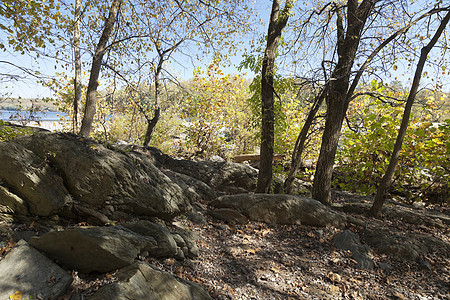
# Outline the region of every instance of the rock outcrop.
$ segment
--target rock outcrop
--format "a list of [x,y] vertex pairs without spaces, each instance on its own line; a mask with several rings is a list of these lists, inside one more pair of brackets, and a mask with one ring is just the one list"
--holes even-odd
[[237,195],[223,196],[211,202],[212,206],[221,209],[225,208],[232,209],[254,221],[259,221],[274,224],[300,224],[325,227],[327,226],[343,227],[347,221],[346,217],[330,209],[318,201],[312,199],[299,196],[285,195],[259,194],[239,194]]
[[[191,209],[189,201],[184,195],[182,189],[147,160],[140,160],[123,153],[111,150],[100,143],[69,134],[41,133],[16,139],[15,143],[22,145],[20,159],[25,164],[42,165],[43,170],[55,169],[62,178],[47,176],[52,184],[64,182],[64,186],[59,189],[47,189],[51,191],[64,191],[63,187],[65,186],[76,202],[91,209],[97,210],[111,219],[116,220],[127,215],[144,216],[153,216],[168,219],[185,212]],[[0,175],[0,178],[8,183],[23,194],[23,190],[18,187],[24,180],[8,173]],[[48,214],[52,212],[52,208],[47,208],[42,213]],[[10,153],[7,159],[14,160],[14,153]],[[63,205],[64,201],[58,201],[59,206]]]
[[[21,145],[11,142],[0,142],[0,183],[2,183],[0,194],[0,206],[7,206],[11,209],[13,213],[24,214],[28,213],[39,216],[48,216],[57,212],[64,206],[73,201],[64,185],[61,177],[47,164],[45,160],[41,159],[32,152]],[[16,198],[20,197],[23,201]]]

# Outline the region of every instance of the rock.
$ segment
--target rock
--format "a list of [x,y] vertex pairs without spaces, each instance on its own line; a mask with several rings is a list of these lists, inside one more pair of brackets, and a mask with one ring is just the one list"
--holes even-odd
[[379,268],[386,272],[389,271],[391,271],[393,268],[391,264],[387,263],[380,262],[377,264]]
[[10,296],[18,291],[22,293],[22,299],[55,299],[63,295],[70,286],[72,282],[73,278],[57,265],[22,240],[18,242],[14,248],[8,253],[4,259],[0,261],[0,299],[10,299]]
[[184,255],[189,258],[193,259],[198,257],[199,255],[199,251],[198,247],[195,242],[193,238],[189,235],[183,232],[179,232],[178,235],[181,236],[185,243],[187,251],[185,251],[183,250]]
[[149,255],[153,257],[160,258],[172,257],[176,255],[177,251],[177,244],[173,237],[171,232],[165,227],[159,224],[148,221],[142,220],[135,222],[129,222],[121,224],[120,226],[139,234],[143,236],[152,237],[156,241],[156,245],[145,249],[145,250],[149,252]]
[[[18,213],[25,213],[25,205],[33,215],[44,216],[48,216],[55,213],[65,205],[71,203],[71,198],[61,179],[45,161],[20,145],[12,142],[0,142],[0,181],[6,185],[7,191],[4,187],[0,193],[0,204],[7,206],[12,210],[19,210]],[[17,198],[23,199],[23,201],[18,200]]]
[[94,295],[88,298],[90,300],[120,300],[124,299],[137,300],[145,299],[152,300],[176,300],[180,299],[187,300],[201,300],[212,299],[209,295],[203,288],[198,285],[173,276],[168,273],[158,270],[142,262],[137,262],[119,271],[116,276],[119,280],[119,282],[104,286],[97,291]]
[[248,222],[248,218],[241,214],[241,213],[234,209],[226,208],[218,208],[220,209],[209,210],[208,213],[211,216],[216,219],[225,221],[226,222],[234,224],[244,224]]
[[272,224],[300,224],[325,227],[328,226],[342,227],[346,222],[346,217],[332,210],[318,201],[300,196],[286,195],[258,194],[237,194],[239,195],[223,196],[211,202],[211,205],[218,208],[230,208],[238,211],[252,220],[264,222]]
[[9,215],[13,219],[28,215],[28,210],[27,205],[23,199],[14,194],[9,191],[4,187],[0,185],[0,215]]
[[194,203],[203,200],[210,201],[216,198],[217,194],[213,190],[212,188],[205,183],[193,177],[187,175],[174,172],[170,170],[163,170],[163,173],[168,176],[171,180],[177,184],[183,189],[184,193],[189,199],[190,203]]
[[[138,216],[142,215],[159,217],[168,220],[191,209],[188,199],[183,194],[183,190],[160,171],[147,159],[140,160],[125,153],[121,153],[107,148],[102,144],[92,140],[69,134],[41,133],[32,136],[18,138],[14,141],[34,152],[39,157],[47,159],[53,167],[57,169],[64,179],[65,184],[71,195],[82,205],[100,212],[114,220],[120,219],[122,213]],[[115,209],[111,211],[110,206]]]
[[40,237],[32,237],[29,242],[32,246],[45,253],[47,256],[56,260],[61,264],[69,269],[74,269],[82,273],[97,272],[109,272],[130,265],[142,250],[152,244],[152,240],[128,230],[114,226],[109,227],[75,228],[57,232],[50,232]]
[[398,234],[385,231],[381,230],[373,231],[375,230],[368,230],[364,232],[364,238],[367,242],[369,244],[380,253],[384,254],[404,260],[408,260],[413,261],[417,259],[421,254],[426,254],[428,251],[426,244],[423,243],[411,235]]
[[222,161],[202,161],[198,162],[189,160],[181,160],[175,159],[163,153],[158,149],[151,147],[143,147],[133,146],[132,149],[136,155],[149,155],[153,164],[160,168],[168,169],[174,172],[192,177],[205,183],[212,188],[223,192],[234,193],[242,193],[252,191],[256,188],[256,183],[258,174],[258,170],[244,164]]
[[352,256],[357,262],[357,268],[363,269],[370,270],[374,268],[374,263],[371,257],[372,255],[369,246],[360,242],[358,235],[354,233],[349,230],[345,230],[339,233],[338,233],[333,236],[333,242],[336,247],[340,249],[347,250],[351,252]]
[[186,217],[191,221],[194,223],[204,225],[208,224],[204,216],[203,218],[203,215],[195,211],[190,212],[186,213]]
[[176,258],[182,260],[186,258],[186,254],[188,253],[188,249],[185,241],[182,236],[176,233],[174,233],[173,236],[174,240],[175,240],[178,247],[177,250]]

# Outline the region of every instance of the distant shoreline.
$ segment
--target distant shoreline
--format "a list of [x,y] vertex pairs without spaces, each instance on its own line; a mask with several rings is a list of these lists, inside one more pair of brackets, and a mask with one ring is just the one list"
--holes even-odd
[[21,110],[25,111],[30,109],[32,106],[36,107],[40,110],[45,111],[58,111],[58,107],[54,105],[52,100],[46,101],[42,99],[36,98],[24,98],[20,99],[12,98],[0,98],[0,110],[6,110],[10,111],[13,110]]

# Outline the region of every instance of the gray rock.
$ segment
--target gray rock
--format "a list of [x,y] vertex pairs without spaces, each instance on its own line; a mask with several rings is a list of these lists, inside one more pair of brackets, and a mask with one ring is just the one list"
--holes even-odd
[[243,164],[223,161],[219,162],[209,161],[202,161],[198,162],[187,160],[180,160],[174,159],[155,148],[149,147],[142,149],[134,147],[132,150],[144,152],[152,157],[153,163],[159,168],[164,168],[182,174],[193,177],[205,183],[209,186],[220,191],[236,193],[240,193],[252,191],[256,188],[256,183],[258,174],[258,170],[252,167]]
[[258,194],[237,194],[239,195],[223,196],[211,202],[211,205],[218,208],[230,208],[238,211],[252,220],[264,222],[272,224],[300,224],[325,227],[328,226],[343,227],[346,222],[346,217],[332,210],[318,201],[300,196],[286,195]]
[[18,200],[12,200],[11,193],[22,199],[23,199],[32,214],[40,216],[48,216],[56,212],[65,205],[72,201],[70,196],[61,179],[45,161],[20,145],[12,142],[0,142],[0,181],[4,182],[8,188],[9,195],[3,190],[0,203],[7,203],[12,206],[11,209],[18,209],[24,213],[24,205],[18,204]]
[[391,271],[393,268],[391,264],[387,263],[380,262],[377,264],[379,268],[380,268],[384,271]]
[[372,255],[369,246],[360,242],[358,235],[354,233],[349,230],[345,230],[339,233],[338,233],[333,236],[333,242],[338,249],[348,250],[352,253],[352,257],[357,261],[358,268],[370,270],[374,268],[374,263],[372,259]]
[[[42,133],[31,136],[19,138],[14,141],[33,151],[39,157],[48,159],[52,165],[61,173],[67,188],[72,196],[82,205],[101,212],[112,219],[120,219],[121,212],[132,215],[141,215],[154,216],[166,219],[170,219],[175,216],[191,209],[188,199],[183,194],[183,190],[160,171],[147,159],[139,159],[107,148],[102,144],[95,141],[68,134]],[[115,210],[109,209],[111,205]]]
[[241,214],[241,213],[234,209],[226,208],[218,208],[220,209],[209,210],[208,213],[211,216],[216,219],[225,221],[229,223],[240,224],[244,224],[248,222],[248,218]]
[[198,247],[195,242],[192,236],[185,232],[184,232],[175,233],[180,236],[181,236],[185,243],[187,251],[183,250],[185,256],[189,258],[197,258],[199,255],[199,251]]
[[415,261],[421,254],[426,254],[428,251],[426,244],[422,242],[414,236],[394,233],[382,230],[367,230],[364,234],[364,238],[367,242],[370,245],[380,253],[405,260]]
[[170,231],[165,227],[159,224],[148,221],[142,220],[141,221],[124,223],[120,225],[120,226],[139,234],[143,236],[152,237],[156,241],[156,245],[145,249],[147,252],[148,250],[150,256],[158,258],[169,257],[173,257],[177,252],[177,244],[174,239]]
[[26,202],[22,199],[16,195],[10,192],[4,187],[0,185],[0,220],[9,223],[18,222],[22,222],[26,220],[26,219],[29,214]]
[[207,223],[206,219],[203,216],[203,215],[195,211],[190,212],[186,213],[186,217],[191,221],[194,223],[199,224],[206,225]]
[[189,199],[191,203],[193,203],[204,200],[209,201],[215,199],[217,195],[210,186],[203,182],[191,176],[174,172],[170,170],[163,170],[163,173],[168,176],[171,180],[177,184],[182,188],[184,193]]
[[13,249],[8,253],[4,259],[0,261],[0,299],[11,299],[8,297],[18,291],[22,293],[22,299],[55,299],[63,295],[70,286],[72,282],[73,278],[62,269],[36,250],[28,245],[25,241],[19,241]]
[[40,237],[34,237],[30,239],[29,244],[43,252],[49,257],[54,259],[67,268],[77,270],[83,273],[87,273],[95,271],[100,272],[109,272],[130,265],[141,251],[153,242],[145,237],[119,227],[111,226],[113,227],[98,227],[69,229],[57,232],[50,232]]
[[203,288],[198,285],[173,276],[168,273],[158,270],[142,262],[137,262],[119,271],[117,275],[119,282],[108,285],[101,288],[92,296],[87,299],[92,300],[102,300],[106,299],[111,300],[206,300],[211,298],[207,292]]

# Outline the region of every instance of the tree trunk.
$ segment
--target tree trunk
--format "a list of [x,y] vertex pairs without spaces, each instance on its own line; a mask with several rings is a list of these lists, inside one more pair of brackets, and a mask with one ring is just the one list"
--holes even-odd
[[266,49],[264,55],[262,68],[261,85],[262,113],[262,124],[260,154],[260,162],[259,173],[256,191],[260,193],[268,193],[270,189],[272,178],[272,166],[274,149],[274,89],[273,85],[274,77],[274,64],[277,50],[282,31],[286,25],[289,16],[289,12],[293,5],[293,0],[287,0],[284,8],[280,13],[279,9],[281,0],[273,0],[271,15],[269,24]]
[[105,23],[105,26],[96,48],[93,58],[90,75],[87,91],[85,109],[80,131],[80,136],[89,137],[92,129],[92,125],[96,109],[96,96],[98,85],[98,79],[100,72],[103,56],[106,50],[106,45],[109,39],[117,17],[117,15],[123,0],[113,0],[112,4],[110,8],[108,17]]
[[144,141],[143,146],[149,146],[149,144],[151,140],[154,129],[159,119],[160,115],[160,109],[158,106],[158,108],[154,110],[154,117],[151,119],[148,118],[147,121],[147,128]]
[[313,183],[312,194],[313,198],[325,204],[331,204],[331,189],[332,175],[334,167],[334,161],[339,141],[342,124],[345,117],[348,106],[347,97],[346,97],[349,86],[349,79],[361,36],[362,30],[369,15],[374,5],[374,0],[364,0],[358,7],[358,0],[347,0],[347,33],[343,24],[343,6],[337,8],[337,32],[338,38],[337,47],[338,61],[330,80],[330,86],[328,94],[326,98],[327,108],[327,114],[320,152],[317,164]]
[[427,59],[427,56],[438,40],[448,23],[450,18],[450,11],[442,20],[440,26],[431,40],[426,46],[421,49],[421,54],[416,69],[409,95],[408,96],[404,112],[398,134],[387,170],[382,179],[379,186],[378,186],[373,205],[370,210],[370,214],[375,217],[380,217],[382,208],[386,197],[387,191],[390,189],[396,168],[398,164],[400,153],[409,121],[411,111],[417,92],[420,82],[423,69]]
[[292,192],[294,180],[299,169],[301,165],[301,158],[304,148],[305,143],[307,138],[307,135],[317,113],[325,97],[327,87],[325,86],[321,93],[317,98],[310,110],[302,128],[297,139],[292,156],[291,164],[289,173],[284,183],[284,192],[287,194],[291,194]]
[[155,71],[155,106],[157,107],[154,111],[154,116],[151,120],[146,116],[148,124],[144,141],[143,146],[149,146],[149,144],[151,140],[154,129],[159,119],[160,115],[159,99],[160,91],[160,85],[159,78],[162,68],[164,60],[164,56],[166,52],[162,51],[158,48],[157,49],[157,50],[159,54],[159,59],[158,64]]
[[73,43],[74,53],[74,65],[75,69],[74,84],[74,99],[73,106],[74,110],[73,115],[73,133],[78,132],[79,120],[80,113],[82,88],[81,81],[81,66],[80,43],[80,39],[81,5],[81,0],[76,0],[75,6],[74,25],[74,39]]

